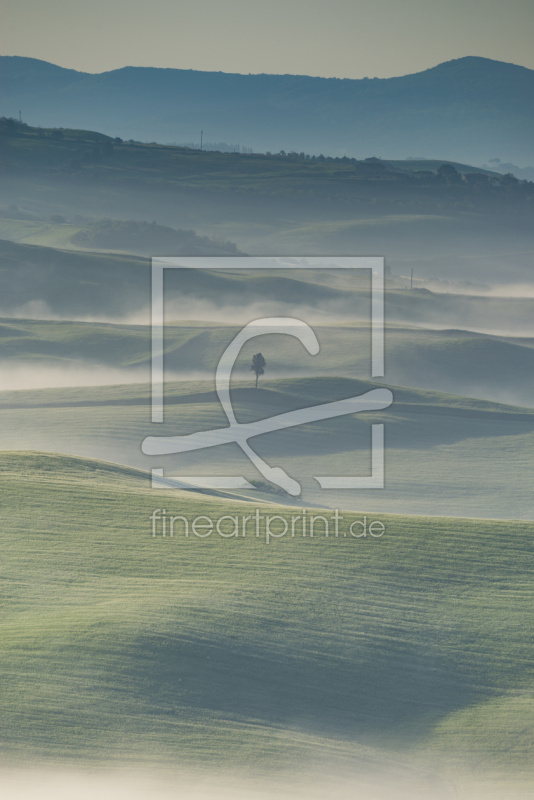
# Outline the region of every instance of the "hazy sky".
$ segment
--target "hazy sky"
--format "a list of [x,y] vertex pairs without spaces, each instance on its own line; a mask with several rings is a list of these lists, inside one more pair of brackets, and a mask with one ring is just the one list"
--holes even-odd
[[419,71],[444,61],[470,54],[517,63],[534,69],[534,0],[344,0],[143,0],[3,0],[0,16],[0,54],[32,56],[80,70],[98,72],[129,65],[145,65],[249,73],[290,73],[345,77],[385,77]]

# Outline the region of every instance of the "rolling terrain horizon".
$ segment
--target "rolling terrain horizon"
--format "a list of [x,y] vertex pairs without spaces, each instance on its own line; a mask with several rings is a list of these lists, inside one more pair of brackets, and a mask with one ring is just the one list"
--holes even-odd
[[[4,115],[19,119],[20,113],[32,125],[90,129],[95,127],[114,137],[175,144],[192,139],[200,144],[200,130],[206,133],[204,141],[236,142],[258,152],[296,151],[337,156],[432,159],[437,157],[479,165],[490,160],[517,163],[520,168],[534,166],[534,152],[529,134],[534,78],[533,69],[478,56],[466,56],[442,63],[422,71],[393,78],[353,79],[319,78],[303,75],[238,74],[144,67],[128,67],[95,74],[79,72],[27,57],[0,56],[0,105]],[[324,103],[329,107],[328,119],[319,111]],[[180,115],[172,110],[179,105]]]
[[530,800],[534,783],[534,691],[531,638],[534,513],[534,73],[528,29],[534,17],[522,0],[433,4],[392,0],[270,3],[206,0],[201,5],[63,0],[7,2],[0,41],[0,55],[0,789],[2,800],[362,800]]

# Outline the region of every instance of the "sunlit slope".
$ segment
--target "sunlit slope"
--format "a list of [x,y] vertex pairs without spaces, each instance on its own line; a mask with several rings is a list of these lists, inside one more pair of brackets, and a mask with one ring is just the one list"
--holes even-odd
[[[273,466],[280,466],[303,485],[303,499],[314,504],[395,512],[509,518],[534,518],[531,484],[534,479],[534,412],[526,409],[421,390],[393,387],[394,402],[388,409],[319,421],[250,439],[256,451]],[[211,381],[184,381],[167,384],[164,424],[151,423],[148,384],[6,392],[0,394],[0,449],[37,449],[103,458],[145,469],[163,468],[168,476],[237,475],[252,481],[265,481],[234,443],[172,456],[147,457],[140,450],[144,437],[178,435],[225,427],[228,423]],[[297,409],[360,395],[377,386],[369,382],[323,376],[294,379],[265,380],[256,391],[249,380],[235,382],[231,397],[238,420],[244,422],[263,419]],[[386,486],[384,490],[321,491],[315,476],[371,474],[370,447],[372,423],[384,423],[386,438]]]
[[234,246],[220,240],[215,242],[206,237],[199,237],[192,231],[178,231],[174,229],[141,221],[121,221],[106,219],[91,223],[85,222],[68,222],[59,214],[44,219],[28,218],[16,206],[12,216],[4,217],[5,211],[0,210],[0,239],[7,240],[18,243],[76,250],[130,253],[150,256],[156,252],[167,252],[174,251],[189,255],[223,255],[237,252]]
[[35,220],[7,218],[2,216],[0,211],[0,239],[18,243],[34,245],[42,245],[48,247],[67,248],[71,247],[70,238],[80,231],[82,225],[64,222],[60,223],[49,220]]
[[[531,524],[382,516],[387,532],[379,539],[364,538],[340,537],[289,537],[266,544],[262,536],[186,538],[178,528],[174,538],[151,537],[150,513],[159,507],[190,518],[203,513],[213,519],[250,512],[247,504],[181,492],[153,492],[137,472],[96,462],[37,453],[4,453],[0,462],[2,576],[4,588],[0,632],[2,644],[0,737],[3,756],[92,761],[172,761],[174,765],[247,764],[256,768],[290,766],[313,758],[325,764],[380,769],[431,753],[435,770],[470,769],[527,779],[529,767],[527,730],[531,681],[525,626],[528,622]],[[279,506],[274,512],[286,517],[296,512]]]

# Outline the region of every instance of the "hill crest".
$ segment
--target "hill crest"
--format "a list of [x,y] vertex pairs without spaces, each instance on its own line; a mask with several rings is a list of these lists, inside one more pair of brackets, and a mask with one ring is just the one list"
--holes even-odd
[[[534,71],[517,65],[473,56],[452,60],[411,75],[388,78],[327,78],[298,75],[242,74],[130,66],[97,74],[79,72],[29,58],[3,55],[0,59],[0,107],[6,116],[18,116],[20,108],[28,122],[49,126],[97,128],[111,134],[144,141],[177,142],[198,138],[201,127],[217,140],[239,141],[259,151],[280,149],[365,157],[379,154],[389,159],[416,155],[479,163],[496,157],[525,164],[534,162],[534,148],[530,134],[533,119]],[[169,100],[179,100],[180,112],[173,113]]]

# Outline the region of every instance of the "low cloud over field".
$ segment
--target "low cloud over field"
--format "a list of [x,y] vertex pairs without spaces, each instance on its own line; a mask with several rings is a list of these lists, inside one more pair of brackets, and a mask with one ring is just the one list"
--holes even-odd
[[201,776],[163,773],[158,776],[153,772],[140,774],[136,771],[80,771],[73,769],[42,771],[37,770],[11,771],[0,773],[0,783],[4,800],[68,800],[79,800],[154,800],[274,800],[351,800],[356,797],[360,800],[457,800],[462,797],[471,800],[526,800],[527,796],[520,788],[477,785],[473,778],[452,778],[420,767],[399,777],[384,772],[355,774],[346,770],[334,775],[301,772],[298,776],[287,775],[270,777],[233,777],[226,772]]

